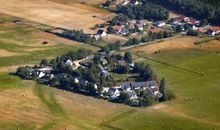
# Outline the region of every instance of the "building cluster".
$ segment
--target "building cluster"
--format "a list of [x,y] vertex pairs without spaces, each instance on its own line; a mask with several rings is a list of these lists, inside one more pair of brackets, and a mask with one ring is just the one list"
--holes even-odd
[[[157,97],[161,97],[162,95],[159,89],[157,80],[153,80],[152,79],[140,82],[129,81],[127,82],[117,83],[117,85],[102,87],[103,88],[101,92],[99,93],[101,97],[111,100],[117,100],[122,92],[127,93],[129,97],[129,99],[138,103],[139,96],[138,92],[146,92],[148,96]],[[29,75],[35,75],[36,79],[38,79],[39,82],[44,83],[50,85],[49,83],[53,78],[59,81],[67,77],[68,75],[69,74],[62,73],[58,73],[53,70],[53,68],[46,66],[42,67],[27,67],[27,69],[29,73]],[[81,60],[73,61],[69,59],[66,60],[65,64],[72,67],[74,69],[78,68],[79,67],[85,68],[91,65],[93,61],[94,60],[91,60],[93,56],[90,56],[86,58]],[[110,75],[111,66],[110,66],[105,53],[100,53],[101,56],[100,61],[101,61],[99,65],[100,71],[100,75],[106,77]],[[84,86],[89,83],[88,81],[79,76],[77,77],[73,77],[74,79],[74,83],[78,85],[79,86]],[[117,60],[116,62],[115,60],[115,65],[126,66],[130,66],[131,71],[133,67],[134,69],[134,63],[129,63],[124,60]],[[94,83],[93,86],[97,91],[98,93],[98,88],[101,87]],[[79,87],[83,89],[78,90],[82,92],[86,91],[83,87]]]
[[119,98],[121,92],[127,93],[129,95],[129,99],[135,101],[133,100],[138,100],[139,97],[138,96],[137,91],[146,91],[149,96],[156,97],[161,97],[162,95],[158,88],[158,84],[156,80],[147,80],[149,81],[137,82],[125,82],[120,84],[120,85],[113,87],[104,87],[101,95],[102,97],[114,100],[115,99]]
[[[168,24],[172,25],[171,26],[171,27],[175,27],[177,26],[181,27],[182,32],[187,32],[189,29],[203,34],[206,34],[210,36],[214,36],[220,34],[220,27],[218,26],[211,26],[210,24],[203,26],[200,25],[201,21],[196,19],[192,18],[182,15],[178,16],[177,18],[173,18]],[[187,29],[186,27],[187,25]]]

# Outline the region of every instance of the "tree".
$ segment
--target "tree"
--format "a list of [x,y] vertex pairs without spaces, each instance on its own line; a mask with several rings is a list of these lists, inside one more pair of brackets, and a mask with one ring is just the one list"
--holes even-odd
[[50,65],[49,64],[48,60],[47,59],[43,59],[42,61],[41,59],[40,65],[41,67],[46,66]]
[[121,92],[118,100],[121,104],[122,103],[128,104],[130,100],[129,95],[129,94],[125,92]]
[[144,107],[149,106],[151,106],[152,105],[154,101],[153,97],[147,96],[143,97],[145,98],[139,98],[139,105]]
[[16,72],[16,76],[17,75],[24,79],[30,79],[31,77],[31,76],[29,72],[26,67],[19,67]]
[[208,24],[208,20],[207,19],[203,19],[202,21],[201,19],[200,25],[201,27],[207,25]]
[[162,94],[162,97],[158,100],[162,102],[163,102],[168,100],[168,96],[166,90],[165,82],[165,78],[162,78],[160,82],[160,86],[159,89]]
[[131,52],[127,51],[126,51],[124,55],[124,60],[129,63],[132,63],[132,56]]
[[112,34],[116,33],[115,32],[113,27],[112,26],[108,26],[107,31],[107,33]]

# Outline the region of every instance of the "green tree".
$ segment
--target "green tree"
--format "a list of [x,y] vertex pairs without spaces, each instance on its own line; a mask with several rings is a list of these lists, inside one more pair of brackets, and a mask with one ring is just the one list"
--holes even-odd
[[122,103],[128,104],[130,100],[128,93],[124,92],[121,92],[118,100],[121,104]]
[[126,51],[124,55],[124,60],[129,63],[132,63],[132,56],[131,52],[127,51]]
[[107,31],[107,33],[112,34],[116,33],[115,32],[112,26],[108,26]]

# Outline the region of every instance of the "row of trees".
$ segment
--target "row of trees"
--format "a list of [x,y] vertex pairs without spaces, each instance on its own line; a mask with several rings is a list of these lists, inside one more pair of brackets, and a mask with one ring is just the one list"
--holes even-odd
[[61,33],[55,33],[56,35],[69,39],[80,42],[87,43],[92,43],[96,40],[94,38],[90,37],[91,36],[86,34],[81,30],[66,30]]
[[114,42],[116,43],[109,44],[103,47],[102,47],[101,51],[104,52],[108,53],[113,50],[119,51],[121,47],[121,42],[119,41]]
[[168,19],[169,15],[168,11],[162,7],[157,5],[146,3],[148,4],[138,5],[132,5],[120,6],[117,8],[117,12],[120,13],[121,13],[127,16],[127,17],[131,19],[135,19],[139,20],[146,19],[158,21],[159,20],[164,20]]
[[144,43],[145,42],[153,41],[157,39],[159,39],[171,37],[173,36],[173,33],[168,31],[161,31],[157,33],[155,33],[149,32],[147,36],[143,36],[140,40],[136,38],[132,38],[128,40],[125,44],[125,46],[129,46],[136,45],[140,44],[140,42]]
[[220,25],[220,7],[219,9],[220,4],[219,0],[143,0],[144,3],[146,3],[150,2],[156,4],[161,5],[167,8],[178,12],[182,14],[182,13],[202,20],[202,19],[206,19],[210,22]]

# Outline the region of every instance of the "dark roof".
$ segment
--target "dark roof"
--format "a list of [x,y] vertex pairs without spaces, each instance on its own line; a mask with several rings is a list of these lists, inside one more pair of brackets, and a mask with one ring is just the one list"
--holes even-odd
[[104,33],[106,31],[102,30],[98,30],[97,34],[100,35]]
[[126,89],[131,88],[135,89],[139,89],[143,87],[146,87],[157,86],[157,84],[156,80],[148,80],[150,81],[142,82],[125,82],[121,84],[121,88],[125,90]]

